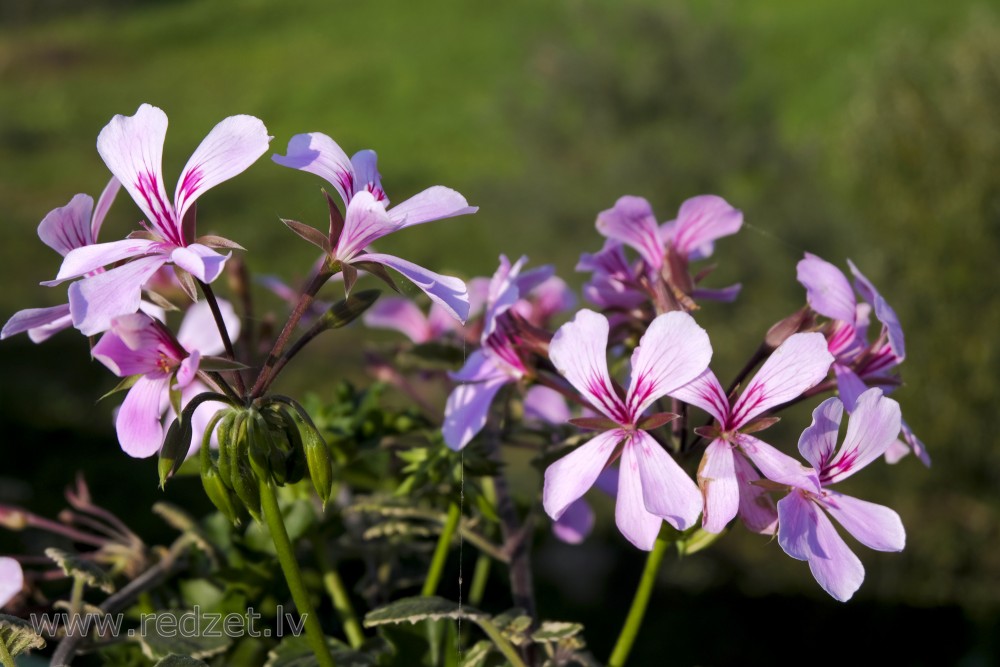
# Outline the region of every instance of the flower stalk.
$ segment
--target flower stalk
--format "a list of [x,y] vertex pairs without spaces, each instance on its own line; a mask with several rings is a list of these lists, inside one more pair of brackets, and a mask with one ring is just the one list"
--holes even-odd
[[458,527],[461,516],[461,511],[457,503],[451,502],[448,509],[448,513],[435,549],[430,567],[422,589],[421,596],[426,597],[435,595],[446,563],[450,544]]
[[622,629],[616,642],[608,662],[609,667],[621,667],[625,665],[642,624],[655,582],[657,574],[661,566],[663,558],[670,543],[662,537],[658,537],[647,558],[645,566],[631,606]]

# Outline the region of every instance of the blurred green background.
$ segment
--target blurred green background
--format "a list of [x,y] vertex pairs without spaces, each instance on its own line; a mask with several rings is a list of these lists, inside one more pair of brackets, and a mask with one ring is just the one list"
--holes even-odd
[[[374,147],[388,192],[397,202],[435,182],[455,187],[482,208],[476,216],[434,224],[387,239],[380,247],[440,271],[467,276],[491,274],[500,252],[552,264],[574,286],[577,254],[600,247],[593,218],[624,193],[646,196],[665,221],[689,195],[716,192],[744,211],[748,225],[737,237],[719,243],[716,286],[742,280],[745,291],[735,306],[709,305],[699,315],[713,337],[719,376],[732,375],[768,326],[803,303],[794,265],[807,249],[843,266],[848,255],[866,272],[898,312],[907,332],[908,355],[898,396],[906,418],[935,458],[930,472],[910,458],[894,467],[876,464],[842,489],[899,510],[910,540],[901,556],[857,550],[869,572],[864,587],[847,606],[829,601],[802,565],[739,528],[708,553],[666,566],[634,663],[659,665],[666,649],[682,664],[728,664],[811,656],[823,663],[852,642],[830,644],[833,635],[874,638],[894,664],[995,665],[1000,659],[1000,452],[991,436],[1000,392],[997,360],[1000,185],[1000,5],[968,1],[657,2],[653,0],[481,3],[448,1],[339,3],[320,0],[28,1],[0,3],[0,318],[22,308],[61,303],[65,292],[36,286],[56,273],[59,259],[34,236],[38,220],[78,192],[96,195],[109,177],[93,142],[114,113],[132,114],[142,101],[162,106],[171,120],[164,157],[168,191],[197,142],[224,116],[248,112],[265,120],[278,153],[297,132],[324,131],[349,151]],[[155,499],[153,464],[125,461],[113,439],[108,405],[94,402],[114,381],[88,359],[84,340],[65,333],[37,348],[22,336],[0,344],[4,494],[46,512],[58,509],[58,491],[81,468],[105,505],[145,507]],[[280,215],[320,225],[326,210],[316,179],[262,160],[241,177],[216,188],[199,202],[199,229],[233,237],[246,247],[252,271],[302,276],[314,254],[277,222]],[[586,546],[571,549],[542,538],[537,560],[543,615],[584,621],[597,656],[607,656],[643,560],[605,522]],[[109,241],[132,230],[140,214],[124,196],[110,215],[102,238]],[[358,334],[311,350],[312,359],[346,359],[361,340]],[[808,421],[807,410],[785,418],[787,444]],[[325,384],[345,367],[331,362]],[[299,387],[306,376],[291,374],[285,383]],[[198,497],[197,486],[170,492]]]

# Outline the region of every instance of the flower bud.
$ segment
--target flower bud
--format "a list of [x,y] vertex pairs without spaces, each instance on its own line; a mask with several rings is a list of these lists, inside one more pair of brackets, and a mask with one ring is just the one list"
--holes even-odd
[[237,506],[238,499],[234,497],[234,492],[224,484],[223,480],[216,466],[210,466],[207,471],[203,470],[201,476],[202,481],[206,494],[216,508],[234,525],[240,525],[239,513]]
[[[237,437],[232,458],[232,474],[231,481],[233,490],[251,515],[256,521],[262,522],[261,513],[260,482],[251,465],[249,437]],[[249,416],[244,420],[245,428],[249,426],[247,422],[252,421]],[[246,432],[241,429],[241,435]]]
[[333,471],[333,463],[329,447],[313,423],[297,410],[290,410],[289,414],[294,421],[301,438],[302,448],[313,485],[318,495],[325,506],[331,494],[334,476]]

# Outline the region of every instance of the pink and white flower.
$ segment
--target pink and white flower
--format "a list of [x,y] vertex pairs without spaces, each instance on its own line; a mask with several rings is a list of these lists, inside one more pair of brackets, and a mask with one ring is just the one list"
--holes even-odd
[[884,396],[879,388],[871,388],[860,396],[851,415],[844,440],[838,449],[838,434],[845,406],[837,397],[826,400],[813,412],[813,423],[801,434],[798,451],[813,466],[798,473],[770,479],[791,486],[790,493],[777,503],[779,519],[778,541],[783,550],[791,557],[808,562],[812,574],[823,589],[840,601],[849,600],[864,580],[864,569],[860,561],[840,536],[830,520],[830,516],[860,542],[870,548],[881,551],[901,551],[905,545],[905,530],[897,513],[890,508],[842,494],[827,487],[849,477],[885,453],[900,431],[900,411],[898,403]]
[[0,608],[4,607],[15,597],[23,590],[24,578],[22,567],[18,561],[9,557],[0,557]]
[[672,312],[658,316],[650,325],[631,357],[631,382],[626,392],[619,394],[609,375],[607,361],[609,325],[607,318],[591,310],[580,310],[575,318],[557,331],[550,344],[550,359],[557,369],[607,420],[607,429],[566,456],[549,466],[545,473],[543,505],[548,515],[556,520],[595,483],[602,470],[620,456],[621,460],[616,508],[616,522],[623,535],[638,548],[648,551],[652,548],[664,520],[680,531],[690,527],[697,519],[702,507],[701,495],[693,481],[644,428],[644,413],[661,397],[671,395],[703,372],[711,359],[712,349],[706,332],[686,313]]
[[[133,198],[146,217],[145,230],[126,240],[90,245],[74,249],[67,254],[55,280],[59,281],[88,276],[70,286],[70,309],[74,326],[87,336],[107,330],[115,317],[136,312],[139,307],[142,285],[164,265],[170,262],[205,283],[211,283],[220,275],[230,254],[222,255],[210,247],[196,241],[193,226],[193,204],[205,191],[245,171],[266,151],[271,138],[260,120],[251,116],[241,115],[229,117],[215,126],[198,147],[181,173],[172,203],[167,197],[162,176],[162,155],[168,117],[158,108],[144,103],[132,117],[116,115],[98,136],[98,151],[113,174]],[[89,275],[98,269],[124,260],[128,262],[97,275]]]
[[447,333],[456,330],[457,323],[443,307],[434,302],[426,316],[418,306],[408,299],[400,297],[387,297],[379,300],[363,315],[363,321],[367,327],[395,330],[406,336],[415,344],[421,344],[437,340]]

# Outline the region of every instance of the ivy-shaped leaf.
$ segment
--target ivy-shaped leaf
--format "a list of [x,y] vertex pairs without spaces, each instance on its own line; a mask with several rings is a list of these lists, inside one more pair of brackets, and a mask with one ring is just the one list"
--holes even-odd
[[[145,656],[152,660],[162,659],[172,655],[188,656],[197,659],[208,658],[226,651],[232,644],[232,639],[223,632],[222,624],[218,622],[218,616],[195,615],[192,610],[166,611],[144,616],[142,629],[145,631],[135,634]],[[187,621],[191,617],[195,622],[193,628],[188,629]]]
[[488,658],[493,651],[493,643],[487,640],[481,640],[464,653],[460,667],[484,667]]
[[208,664],[203,661],[190,656],[173,654],[167,656],[155,663],[154,667],[208,667]]
[[83,581],[85,585],[94,588],[98,588],[108,594],[114,593],[115,589],[114,584],[106,572],[92,561],[86,560],[77,555],[71,554],[56,548],[49,548],[45,550],[46,556],[53,560],[63,571],[66,575]]
[[536,642],[557,642],[574,637],[583,631],[583,627],[580,623],[548,621],[543,621],[539,629],[532,633],[531,638]]
[[37,634],[28,622],[17,617],[0,614],[0,640],[6,647],[12,658],[28,650],[44,648],[46,644],[45,640]]
[[411,597],[401,599],[371,611],[365,617],[364,626],[370,628],[385,624],[416,623],[427,620],[450,619],[454,620],[463,619],[475,621],[489,619],[488,615],[474,608],[466,606],[460,606],[456,603],[436,596],[428,597]]
[[[279,645],[268,653],[268,660],[263,667],[320,667],[316,657],[305,638],[301,636],[291,636],[282,640]],[[326,641],[335,663],[339,667],[375,667],[377,661],[373,656],[356,651],[336,639],[327,637]]]

